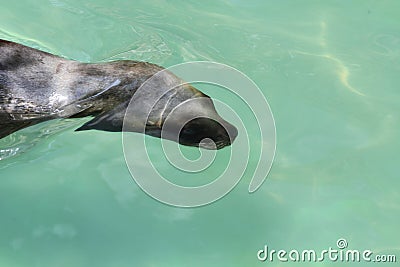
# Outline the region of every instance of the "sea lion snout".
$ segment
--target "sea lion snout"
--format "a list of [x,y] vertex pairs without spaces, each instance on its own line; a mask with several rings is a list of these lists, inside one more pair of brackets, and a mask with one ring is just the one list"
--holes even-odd
[[153,127],[149,127],[147,134],[154,135],[166,139],[172,140],[186,146],[193,146],[208,149],[219,149],[231,145],[237,136],[239,134],[237,128],[225,120],[217,113],[212,99],[202,93],[202,96],[188,99],[179,103],[166,117],[158,130]]
[[227,122],[223,120],[218,121],[210,118],[196,118],[186,123],[182,129],[179,134],[179,143],[186,145],[194,146],[198,146],[202,148],[209,149],[220,149],[226,146],[231,145],[234,140],[237,136],[238,132],[234,126]]

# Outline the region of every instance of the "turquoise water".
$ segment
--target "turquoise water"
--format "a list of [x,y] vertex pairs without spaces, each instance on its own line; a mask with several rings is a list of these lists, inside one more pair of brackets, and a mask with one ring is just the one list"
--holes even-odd
[[[81,122],[53,122],[13,135],[0,143],[4,147],[12,145],[26,148],[26,152],[0,161],[0,266],[286,266],[343,266],[340,262],[307,263],[274,261],[260,262],[256,253],[266,245],[272,249],[299,250],[336,248],[338,238],[345,238],[350,249],[371,250],[376,254],[393,254],[400,258],[400,236],[398,228],[400,220],[399,166],[400,132],[399,102],[400,42],[400,2],[396,1],[182,1],[96,1],[58,0],[42,1],[22,0],[3,2],[0,11],[0,37],[43,49],[68,58],[89,62],[117,59],[131,59],[149,61],[166,67],[179,63],[195,60],[210,60],[230,65],[242,71],[255,81],[268,100],[275,118],[277,131],[277,149],[274,164],[266,182],[253,195],[246,192],[251,176],[245,176],[235,189],[223,199],[201,208],[185,209],[167,206],[151,198],[138,188],[126,167],[121,144],[121,134],[90,131],[77,133],[73,131]],[[345,266],[364,266],[365,263],[350,263]],[[160,142],[152,140],[153,149],[157,149]],[[222,99],[226,93],[211,92]],[[254,166],[256,159],[251,158],[250,165]],[[187,154],[199,152],[193,148]],[[396,266],[394,262],[381,265]],[[160,167],[169,172],[166,165]]]

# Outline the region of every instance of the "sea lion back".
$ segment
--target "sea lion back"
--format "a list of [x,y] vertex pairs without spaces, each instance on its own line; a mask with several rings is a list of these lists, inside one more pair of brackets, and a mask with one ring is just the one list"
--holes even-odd
[[48,100],[51,95],[51,83],[54,76],[54,64],[56,56],[31,48],[4,40],[0,40],[0,134],[0,138],[20,129],[43,120],[52,116],[51,107]]
[[48,53],[18,44],[1,40],[0,43],[0,91],[4,102],[4,97],[12,97],[15,101],[22,103],[23,101],[35,103],[35,106],[45,106],[48,98],[50,97],[53,81],[57,76],[57,72],[60,68],[64,60]]

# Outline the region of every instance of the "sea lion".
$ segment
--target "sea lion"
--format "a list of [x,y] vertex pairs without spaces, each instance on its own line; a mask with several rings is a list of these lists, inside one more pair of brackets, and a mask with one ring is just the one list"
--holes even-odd
[[[76,130],[80,131],[94,129],[98,130],[118,132],[122,131],[125,112],[131,99],[140,86],[157,73],[164,69],[160,66],[145,62],[123,60],[101,63],[84,63],[67,59],[19,44],[0,39],[0,139],[14,132],[32,125],[49,120],[60,118],[75,118],[91,116],[95,117]],[[161,89],[164,94],[152,108],[150,114],[135,114],[127,121],[133,121],[131,127],[125,128],[133,132],[143,132],[151,136],[167,138],[188,146],[198,146],[209,149],[219,149],[231,144],[237,135],[237,129],[218,115],[212,101],[208,96],[186,83],[169,71],[163,71],[163,75],[154,81],[152,89],[147,92],[132,104],[139,108],[154,102],[153,95],[159,95]],[[192,102],[175,114],[174,121],[179,122],[187,118],[186,113],[196,113],[195,118],[175,127],[170,127],[171,134],[161,135],[163,124],[168,115],[174,108],[188,100],[197,98],[206,99],[206,101]],[[181,84],[172,90],[171,84]],[[174,134],[179,136],[174,138]]]

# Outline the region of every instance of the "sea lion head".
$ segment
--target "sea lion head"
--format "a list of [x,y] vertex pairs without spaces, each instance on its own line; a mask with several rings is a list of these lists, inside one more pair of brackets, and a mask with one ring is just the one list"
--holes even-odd
[[[134,73],[132,77],[124,77],[123,82],[112,83],[106,90],[96,97],[99,106],[108,108],[78,129],[77,131],[93,129],[109,131],[137,132],[177,142],[183,145],[201,147],[207,149],[220,149],[231,144],[238,134],[236,128],[221,117],[217,112],[211,98],[184,81],[171,72],[156,65],[147,63],[132,65],[132,71],[127,70],[123,73]],[[124,96],[123,92],[131,92]]]
[[236,128],[231,124],[222,118],[217,112],[211,98],[201,93],[197,96],[183,101],[176,106],[162,119],[161,124],[155,126],[151,124],[146,126],[146,134],[163,138],[175,141],[183,145],[200,147],[207,149],[220,149],[233,143],[238,133]]
[[[219,149],[231,145],[238,133],[237,129],[218,114],[211,98],[200,91],[190,84],[185,82],[167,70],[163,70],[147,81],[135,95],[130,105],[134,106],[135,111],[131,115],[129,111],[125,116],[130,116],[136,120],[140,112],[145,110],[146,114],[142,114],[142,121],[141,125],[145,124],[145,134],[166,139],[172,140],[186,146],[194,146],[209,149]],[[130,118],[125,118],[125,122],[130,120]],[[149,106],[150,100],[154,101]]]

